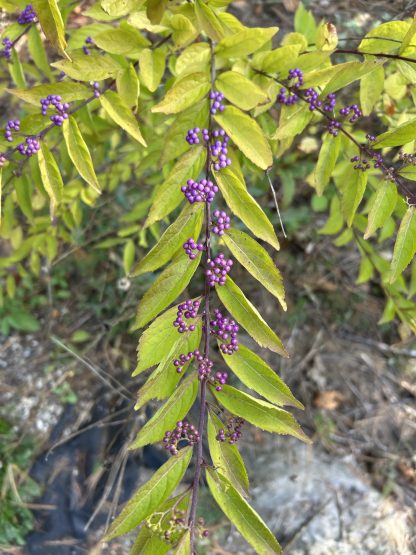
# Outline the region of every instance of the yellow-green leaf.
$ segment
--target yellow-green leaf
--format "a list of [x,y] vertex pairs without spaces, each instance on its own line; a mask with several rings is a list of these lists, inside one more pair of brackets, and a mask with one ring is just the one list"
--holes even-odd
[[371,237],[378,228],[382,227],[394,210],[398,197],[396,184],[387,179],[378,189],[376,194],[368,216],[368,224],[364,235],[364,239]]
[[282,550],[277,540],[261,518],[234,487],[219,473],[207,466],[206,473],[206,477],[209,488],[215,500],[228,519],[234,524],[245,539],[254,547],[255,551],[258,555],[264,555],[281,554]]
[[216,48],[216,55],[222,58],[241,58],[245,57],[259,49],[275,35],[278,31],[278,27],[272,27],[268,28],[247,28],[232,35],[226,37],[219,42]]
[[166,431],[174,428],[177,421],[181,420],[187,415],[195,400],[198,392],[199,380],[195,374],[191,374],[179,385],[173,394],[146,423],[140,430],[136,438],[129,449],[135,449],[162,440]]
[[385,63],[386,59],[380,58],[378,59],[361,62],[355,61],[345,63],[342,71],[337,72],[325,87],[322,93],[322,97],[345,87],[351,83],[376,70],[381,65]]
[[47,38],[51,43],[53,47],[57,49],[60,53],[67,57],[65,50],[66,46],[64,26],[63,20],[56,0],[33,0],[32,3],[38,17],[42,30]]
[[140,83],[134,66],[131,63],[129,66],[121,71],[117,74],[116,83],[117,91],[120,96],[123,100],[127,106],[134,109],[137,108],[140,91]]
[[273,162],[272,152],[269,144],[259,124],[252,118],[234,106],[227,106],[223,113],[214,115],[214,119],[222,127],[241,151],[249,160],[262,169],[266,169],[272,166]]
[[77,100],[83,100],[92,96],[92,88],[80,83],[73,83],[61,82],[57,83],[37,85],[29,89],[5,89],[10,93],[27,102],[39,108],[40,100],[51,94],[56,94],[61,96],[64,102],[71,102]]
[[279,251],[280,246],[273,227],[270,221],[257,202],[249,193],[245,184],[240,177],[229,168],[227,168],[219,172],[215,172],[215,179],[227,204],[233,213],[259,238],[267,242]]
[[117,61],[108,55],[103,55],[93,52],[89,56],[85,56],[83,52],[75,52],[71,54],[71,61],[67,60],[52,63],[51,65],[55,67],[73,79],[84,81],[98,81],[106,79],[110,77],[115,78],[122,67]]
[[221,405],[231,413],[241,417],[255,426],[269,432],[285,435],[291,435],[307,443],[311,443],[310,439],[306,436],[295,419],[289,412],[263,400],[258,399],[231,386],[224,385],[219,393],[214,387],[211,387],[211,391]]
[[172,457],[154,473],[150,480],[140,487],[134,495],[125,506],[120,514],[113,522],[105,538],[106,541],[119,536],[125,534],[140,524],[145,519],[151,515],[169,496],[176,488],[182,479],[189,464],[192,454],[192,447],[186,447],[180,451],[178,455]]
[[224,286],[216,286],[216,292],[222,303],[236,320],[261,347],[267,348],[285,357],[289,356],[288,355],[280,339],[264,320],[258,311],[250,301],[245,296],[239,287],[228,276]]
[[284,289],[281,275],[267,251],[252,238],[242,231],[235,229],[229,229],[223,237],[224,242],[235,257],[247,270],[254,277],[269,291],[278,299],[284,310],[286,310],[287,306],[284,299]]
[[153,271],[163,265],[171,259],[178,250],[182,248],[183,243],[190,237],[197,241],[202,226],[203,216],[203,203],[197,203],[192,205],[187,204],[182,212],[178,217],[166,230],[158,242],[134,268],[131,274],[133,276],[138,276],[144,273]]
[[199,72],[187,75],[175,83],[165,96],[163,100],[152,108],[152,112],[157,113],[171,114],[178,113],[191,106],[206,96],[211,87],[209,79],[208,73]]
[[345,184],[345,187],[343,191],[342,204],[343,213],[348,226],[351,227],[353,221],[357,210],[360,204],[365,192],[368,177],[367,172],[359,170],[355,170],[353,174],[354,179]]
[[148,48],[141,51],[139,56],[140,74],[140,78],[142,82],[149,91],[152,92],[156,91],[162,79],[165,69],[165,63],[166,57],[164,51],[159,49],[153,50]]
[[94,35],[94,43],[101,49],[112,54],[134,56],[141,51],[144,47],[148,45],[149,41],[142,36],[139,31],[126,24],[121,28],[111,28],[98,34]]
[[162,185],[157,190],[154,197],[152,206],[144,226],[147,227],[160,220],[169,214],[183,201],[184,197],[181,188],[189,178],[197,176],[200,172],[204,165],[206,160],[206,150],[201,147],[197,147],[191,149],[187,152],[178,160]]
[[142,135],[137,121],[130,108],[121,98],[118,94],[112,91],[107,91],[105,94],[100,96],[100,101],[102,106],[111,119],[137,141],[147,148],[147,144]]
[[273,370],[255,353],[240,343],[238,350],[231,356],[221,353],[226,363],[243,384],[252,389],[264,397],[269,401],[277,405],[291,405],[302,409],[303,405],[295,398],[289,388]]
[[189,283],[198,266],[201,257],[200,252],[196,259],[191,261],[184,253],[175,260],[160,274],[147,291],[139,303],[135,326],[135,330],[143,327],[176,299]]
[[394,248],[390,271],[390,275],[389,279],[390,283],[394,283],[404,270],[411,262],[416,252],[416,214],[414,206],[409,206],[401,222]]
[[340,135],[334,136],[328,133],[326,133],[323,139],[314,173],[314,182],[316,191],[318,195],[322,195],[329,182],[332,173],[335,167],[338,157],[340,149],[341,137]]
[[413,119],[401,125],[395,129],[388,131],[378,136],[375,143],[372,144],[373,148],[379,148],[401,146],[406,144],[416,139],[416,119]]
[[206,4],[201,0],[195,0],[195,12],[199,26],[210,39],[217,42],[221,40],[224,36],[224,30],[223,26],[221,22],[213,10]]
[[95,173],[94,167],[89,150],[83,138],[76,121],[73,117],[69,117],[64,123],[63,128],[63,134],[69,155],[75,167],[81,176],[97,193],[102,193]]
[[363,114],[366,116],[370,115],[377,101],[381,100],[381,96],[384,89],[384,68],[380,66],[373,71],[363,76],[360,82],[360,103]]
[[228,479],[231,484],[246,497],[249,486],[249,481],[246,469],[242,458],[236,446],[227,442],[221,442],[217,440],[217,436],[220,430],[224,430],[226,427],[223,423],[213,411],[209,409],[207,429],[209,450],[213,465],[216,468]]
[[257,106],[258,104],[267,102],[269,99],[266,93],[261,90],[258,86],[249,79],[240,73],[233,71],[227,71],[220,74],[216,80],[216,88],[225,95],[228,100],[242,110],[250,110]]
[[61,200],[64,185],[58,166],[54,157],[46,145],[44,141],[41,141],[41,147],[38,153],[38,158],[40,173],[41,173],[42,183],[50,199],[50,210],[51,218],[53,219],[55,215],[57,206],[58,206]]

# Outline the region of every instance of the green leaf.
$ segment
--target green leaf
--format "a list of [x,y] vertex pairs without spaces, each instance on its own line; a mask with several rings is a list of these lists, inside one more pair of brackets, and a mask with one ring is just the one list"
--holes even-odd
[[142,135],[137,121],[130,108],[118,94],[113,91],[107,91],[105,94],[100,96],[100,102],[105,111],[111,119],[137,141],[145,147],[147,147],[147,144]]
[[227,442],[221,442],[216,439],[220,430],[226,427],[213,411],[209,409],[208,418],[208,423],[207,427],[209,450],[213,466],[219,469],[222,474],[226,477],[233,486],[245,496],[249,487],[249,481],[243,460],[236,446]]
[[25,76],[22,65],[20,61],[19,56],[15,48],[12,48],[11,63],[9,63],[9,71],[12,78],[17,87],[25,88],[27,84],[26,81]]
[[69,117],[64,123],[63,128],[63,134],[69,155],[75,167],[81,176],[97,193],[102,193],[95,173],[94,167],[89,150],[82,136],[77,123],[73,117]]
[[111,28],[103,32],[94,35],[94,43],[101,49],[112,54],[115,54],[125,56],[136,56],[143,48],[149,44],[149,41],[142,36],[138,31],[129,25],[126,25],[121,28]]
[[408,166],[403,166],[397,173],[404,178],[412,181],[416,181],[416,166],[414,165],[406,165]]
[[225,243],[231,252],[244,268],[254,277],[270,292],[278,299],[284,310],[286,310],[287,306],[284,299],[284,289],[281,275],[267,251],[252,238],[242,231],[235,229],[228,229],[223,237]]
[[389,282],[393,284],[412,260],[416,252],[416,215],[414,206],[409,206],[401,222],[394,247],[393,258],[391,264]]
[[223,113],[215,115],[214,119],[226,132],[241,151],[249,160],[262,169],[267,169],[272,166],[273,162],[272,152],[269,144],[261,128],[255,120],[234,106],[227,106]]
[[343,219],[341,211],[341,204],[339,199],[337,195],[334,195],[331,200],[329,217],[324,226],[319,229],[318,233],[324,235],[330,235],[338,233],[342,229],[343,225]]
[[[162,440],[165,434],[166,430],[171,430],[176,426],[176,422],[183,419],[187,415],[195,400],[198,392],[199,380],[195,374],[191,374],[179,385],[174,393],[146,423],[140,430],[136,438],[129,449],[135,449]],[[171,371],[175,372],[173,366]]]
[[63,187],[64,187],[62,178],[56,161],[52,154],[46,145],[44,141],[40,142],[41,147],[38,153],[38,162],[43,185],[50,199],[50,212],[52,220],[55,217],[56,209],[62,198]]
[[101,6],[104,11],[111,16],[117,18],[122,16],[127,15],[136,10],[145,3],[145,0],[101,0]]
[[378,136],[375,143],[371,146],[374,148],[380,148],[400,146],[404,145],[410,142],[415,140],[416,134],[416,118],[409,121],[390,131],[388,131]]
[[306,38],[308,42],[314,44],[316,37],[317,26],[311,11],[306,10],[302,2],[300,2],[294,16],[294,25],[295,31],[303,34]]
[[224,168],[221,172],[214,172],[216,181],[226,202],[233,214],[237,216],[247,227],[251,231],[259,238],[267,242],[279,251],[280,246],[273,227],[263,210],[253,197],[249,193],[244,182],[238,175],[228,168]]
[[254,83],[249,79],[240,73],[233,71],[227,71],[220,74],[216,80],[216,88],[225,95],[228,100],[242,110],[251,110],[259,104],[264,103],[270,100],[267,95]]
[[40,85],[35,86],[30,89],[5,89],[10,93],[27,102],[37,107],[39,107],[41,99],[46,97],[51,94],[57,94],[61,96],[64,102],[71,102],[75,100],[83,100],[92,96],[92,90],[91,88],[79,83],[70,83],[63,82],[59,83],[56,83]]
[[[397,52],[398,48],[398,43],[396,42],[404,39],[410,27],[410,23],[407,21],[391,21],[372,28],[365,36],[358,47],[361,52],[376,53],[384,52],[382,53]],[[382,40],[384,36],[386,40]]]
[[167,5],[169,0],[147,0],[147,15],[152,24],[159,24],[161,21]]
[[52,63],[51,65],[55,67],[73,79],[83,81],[100,81],[110,77],[114,79],[122,67],[116,60],[109,56],[91,52],[89,56],[85,56],[84,52],[73,52],[71,55],[71,61],[67,60]]
[[414,15],[413,18],[411,22],[411,24],[403,39],[402,44],[399,51],[399,54],[403,54],[407,47],[411,45],[413,39],[416,33],[416,18]]
[[354,218],[359,205],[360,204],[365,192],[368,177],[367,172],[359,170],[355,170],[353,176],[354,176],[354,180],[347,183],[343,191],[342,203],[343,213],[348,226],[351,227]]
[[301,104],[294,108],[292,106],[288,107],[283,106],[281,112],[279,124],[275,132],[271,137],[273,139],[281,140],[293,137],[302,132],[308,124],[312,118],[312,114],[307,105]]
[[216,502],[227,517],[237,528],[242,535],[254,548],[257,554],[261,555],[282,554],[281,547],[272,533],[258,514],[250,506],[236,489],[222,476],[209,467],[206,468],[206,477],[209,488]]
[[261,395],[271,402],[277,405],[290,405],[301,409],[305,408],[293,395],[289,388],[273,370],[256,354],[240,343],[238,351],[234,352],[232,356],[221,353],[226,363],[243,384]]
[[123,268],[126,275],[128,275],[130,271],[134,261],[135,251],[135,246],[133,240],[129,239],[126,243],[123,250]]
[[166,57],[164,51],[159,49],[153,50],[148,48],[141,51],[139,56],[140,74],[141,81],[150,92],[156,91],[161,81],[164,74]]
[[383,226],[386,221],[393,212],[398,198],[397,187],[393,182],[386,180],[378,189],[376,194],[368,216],[368,224],[364,235],[364,239],[367,239],[372,236],[377,229]]
[[355,61],[343,64],[343,69],[335,74],[325,87],[321,95],[323,97],[329,94],[345,87],[351,83],[362,78],[363,76],[371,73],[377,69],[381,65],[385,63],[387,59],[380,58],[378,59],[361,62]]
[[360,260],[359,274],[355,282],[358,286],[360,284],[367,283],[373,277],[374,271],[374,267],[371,261],[368,257],[364,256]]
[[340,149],[341,137],[340,135],[334,136],[328,133],[326,133],[323,139],[314,173],[314,183],[317,194],[322,195],[329,182],[332,173],[335,167],[338,157]]
[[137,350],[137,354],[138,364],[132,375],[135,376],[154,365],[164,360],[174,346],[178,339],[178,333],[177,328],[172,326],[177,314],[178,306],[176,305],[165,312],[153,321],[152,323],[141,336]]
[[201,147],[197,147],[191,149],[182,156],[176,163],[163,184],[157,190],[155,194],[152,206],[144,226],[147,227],[160,220],[169,214],[183,201],[184,197],[180,187],[191,177],[196,179],[205,164],[206,158],[206,150]]
[[366,116],[370,115],[375,105],[381,98],[384,88],[384,68],[380,65],[372,72],[363,76],[360,82],[360,103],[363,114]]
[[242,418],[257,427],[269,432],[285,435],[291,435],[307,443],[311,443],[311,440],[306,436],[293,416],[287,411],[265,401],[256,398],[230,386],[224,384],[221,391],[217,392],[214,387],[210,388],[219,403],[228,411]]
[[162,466],[156,471],[148,482],[141,486],[125,506],[120,514],[113,522],[105,538],[106,541],[124,534],[133,529],[154,512],[159,506],[176,488],[181,481],[189,464],[192,454],[192,447],[186,447],[179,451],[178,455],[172,457]]
[[217,56],[228,59],[231,58],[244,58],[257,50],[270,40],[278,31],[278,27],[271,27],[269,28],[247,28],[223,39],[219,42],[215,50]]
[[49,64],[45,49],[39,32],[36,26],[32,25],[28,33],[28,47],[29,53],[36,66],[52,81],[52,73]]
[[14,310],[8,317],[9,323],[16,329],[21,331],[32,332],[37,332],[40,328],[40,323],[30,314],[22,310]]
[[238,286],[228,276],[224,286],[216,286],[216,291],[222,303],[231,314],[246,330],[261,347],[267,348],[283,356],[288,356],[280,339],[270,328],[257,310],[247,298]]
[[51,42],[52,46],[58,50],[62,54],[67,57],[65,50],[66,46],[64,26],[63,20],[56,0],[33,0],[32,4],[35,10],[42,29],[47,39]]
[[195,12],[199,26],[208,37],[213,41],[217,42],[221,40],[224,36],[224,30],[223,26],[221,22],[213,10],[201,0],[195,0]]
[[135,330],[143,327],[176,299],[188,285],[199,264],[201,256],[200,252],[196,259],[191,261],[186,255],[181,255],[170,264],[157,278],[145,294],[139,304],[135,325]]
[[131,273],[132,276],[138,276],[144,273],[154,271],[169,261],[182,246],[185,241],[191,237],[197,241],[202,225],[204,213],[204,203],[198,203],[191,205],[188,202],[179,216],[166,230],[158,242],[138,263],[133,269]]
[[207,73],[200,72],[187,75],[175,83],[165,96],[163,100],[152,108],[152,113],[157,113],[172,114],[181,112],[199,101],[207,95],[211,87]]
[[190,533],[189,529],[188,529],[183,536],[176,547],[173,548],[172,554],[179,555],[191,555],[190,540]]
[[131,63],[127,68],[121,71],[117,74],[116,83],[117,91],[120,96],[127,106],[130,108],[136,109],[138,104],[138,100],[140,92],[140,83],[134,66]]
[[289,69],[295,66],[300,50],[300,45],[287,45],[268,52],[261,52],[255,55],[253,58],[252,64],[254,68],[269,74],[278,72],[283,75]]
[[[138,400],[135,406],[136,411],[151,399],[163,400],[171,395],[184,374],[186,369],[181,373],[177,372],[173,362],[181,353],[186,353],[191,352],[198,348],[200,343],[202,332],[202,323],[200,319],[195,321],[196,329],[192,332],[188,332],[181,334],[178,333],[177,328],[175,328],[176,334],[179,336],[171,349],[159,365],[139,391]],[[172,322],[169,323],[173,328]]]

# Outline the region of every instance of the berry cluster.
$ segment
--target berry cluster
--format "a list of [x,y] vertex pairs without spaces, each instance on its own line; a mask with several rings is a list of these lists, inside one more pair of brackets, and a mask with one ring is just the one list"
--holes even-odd
[[221,285],[225,284],[227,274],[230,272],[233,262],[231,259],[226,259],[224,253],[220,253],[213,259],[208,259],[207,262],[209,267],[206,271],[206,275],[209,279],[209,284],[212,288],[216,284]]
[[410,154],[402,152],[400,152],[399,155],[400,160],[405,164],[414,165],[416,165],[416,155],[414,154]]
[[226,372],[216,372],[215,375],[215,384],[216,384],[215,388],[218,392],[222,390],[221,384],[222,385],[226,384],[226,383],[228,379],[228,373]]
[[222,102],[224,99],[224,95],[221,93],[217,91],[211,91],[209,97],[211,101],[211,106],[210,111],[212,115],[216,114],[219,110],[219,112],[223,112],[225,108],[224,104]]
[[212,227],[212,232],[220,236],[224,235],[225,231],[230,228],[230,218],[225,211],[215,210],[212,219],[211,223]]
[[200,300],[189,300],[179,305],[178,304],[177,316],[173,324],[177,328],[179,333],[183,333],[189,331],[195,331],[195,324],[188,325],[183,319],[183,315],[187,319],[196,318],[200,305]]
[[304,79],[303,72],[298,68],[293,68],[295,69],[290,69],[288,75],[288,81],[294,81],[294,83],[292,82],[291,85],[292,88],[299,89],[304,83]]
[[35,154],[40,148],[40,142],[34,137],[27,137],[25,143],[22,143],[17,146],[17,151],[18,149],[19,153],[28,157],[29,157]]
[[4,134],[5,138],[8,142],[12,142],[13,140],[12,135],[12,131],[19,131],[20,129],[20,120],[16,119],[14,120],[9,120],[6,126]]
[[88,36],[85,41],[85,43],[82,48],[83,51],[85,55],[90,55],[90,51],[88,47],[88,45],[90,45],[94,44],[94,42],[91,36]]
[[194,354],[197,361],[199,362],[198,367],[198,378],[200,381],[207,380],[211,377],[212,368],[214,363],[207,357],[205,357],[197,351],[195,351]]
[[216,336],[224,341],[228,341],[228,343],[222,342],[220,346],[221,351],[225,354],[231,355],[238,350],[238,343],[237,334],[239,330],[239,327],[234,320],[224,317],[218,308],[214,310],[214,319],[210,321],[211,330],[211,334]]
[[[145,524],[146,527],[152,531],[152,535],[158,536],[161,540],[173,545],[177,544],[187,527],[186,518],[185,520],[186,513],[184,510],[180,510],[174,506],[170,512],[170,514],[164,513],[155,513],[148,518]],[[165,520],[166,516],[170,516],[166,528]]]
[[92,81],[91,84],[93,88],[94,92],[94,97],[97,98],[101,96],[101,94],[99,88],[100,86],[98,82],[96,81]]
[[377,152],[371,149],[366,149],[367,158],[362,158],[361,155],[356,155],[349,160],[354,164],[354,169],[364,171],[368,170],[371,166],[370,162],[372,162],[374,168],[378,168],[382,166],[384,162],[383,158],[380,152]]
[[337,136],[341,127],[341,126],[340,122],[334,119],[330,120],[327,126],[328,133],[334,136]]
[[227,420],[227,431],[220,429],[216,437],[217,440],[223,442],[228,441],[229,444],[234,444],[240,439],[242,434],[241,429],[245,422],[243,418],[237,417],[232,417]]
[[206,179],[202,179],[201,181],[197,182],[192,179],[188,179],[186,186],[182,186],[181,189],[190,204],[194,204],[196,202],[206,202],[210,203],[215,199],[215,195],[218,191],[218,187],[211,181]]
[[290,92],[286,88],[282,87],[276,99],[278,103],[283,104],[288,106],[290,105],[294,105],[298,100],[298,95]]
[[350,116],[349,121],[350,123],[354,123],[363,115],[362,112],[357,104],[353,104],[349,106],[346,106],[340,109],[339,112],[342,116]]
[[174,430],[172,431],[166,431],[163,439],[164,447],[167,450],[173,455],[178,455],[178,444],[183,441],[186,441],[189,445],[193,445],[199,442],[200,438],[199,433],[195,427],[195,426],[186,421],[178,421]]
[[197,144],[201,143],[200,142],[199,133],[200,135],[201,132],[203,141],[204,141],[208,142],[210,138],[210,135],[208,130],[204,128],[202,130],[198,127],[190,129],[189,129],[187,133],[186,140],[190,145]]
[[[289,86],[293,89],[299,89],[304,83],[304,79],[303,72],[299,68],[289,69],[287,80],[288,82],[293,81]],[[282,87],[277,98],[277,102],[286,105],[291,105],[295,104],[298,100],[298,95],[283,87]]]
[[4,57],[8,62],[11,58],[11,51],[13,47],[13,42],[7,37],[6,37],[2,40],[2,44],[4,47],[0,52],[0,57]]
[[189,238],[183,245],[185,252],[191,260],[193,260],[197,257],[197,253],[193,252],[195,251],[199,251],[200,252],[204,250],[204,245],[201,243],[196,243],[193,238]]
[[179,355],[179,359],[174,359],[173,363],[176,368],[176,372],[179,374],[183,372],[183,367],[194,358],[196,352],[199,356],[199,351],[193,351],[195,352],[190,352],[187,354],[181,354]]
[[28,4],[24,9],[19,15],[17,20],[19,24],[23,25],[27,25],[32,23],[36,20],[37,16],[37,15],[31,4]]
[[41,107],[41,111],[42,115],[47,115],[48,108],[52,105],[58,113],[50,116],[50,120],[57,126],[62,126],[65,119],[68,119],[68,115],[69,103],[62,103],[62,99],[60,95],[49,95],[45,98],[40,100]]
[[230,165],[232,160],[227,157],[228,153],[228,146],[229,138],[223,129],[213,131],[213,136],[214,140],[210,147],[211,153],[211,158],[214,170],[217,171]]

